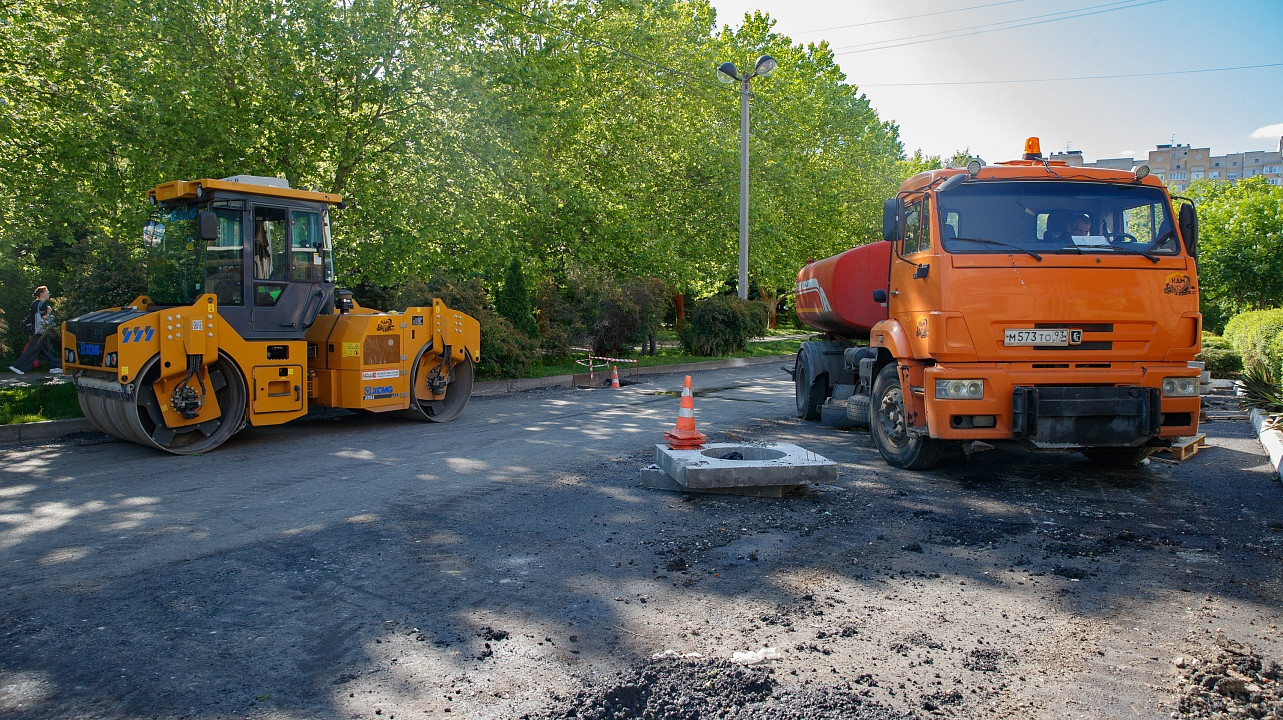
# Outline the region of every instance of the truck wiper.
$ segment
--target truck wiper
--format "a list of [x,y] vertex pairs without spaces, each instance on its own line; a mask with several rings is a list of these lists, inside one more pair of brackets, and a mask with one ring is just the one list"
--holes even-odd
[[971,238],[957,237],[950,240],[1006,247],[1026,253],[1038,261],[1042,262],[1042,256],[1026,248],[1021,247],[1017,245],[984,238]]
[[1110,246],[1116,251],[1122,251],[1127,253],[1140,255],[1148,259],[1153,263],[1156,264],[1160,262],[1159,258],[1152,254],[1146,251],[1138,249],[1120,246]]
[[1116,252],[1121,252],[1129,254],[1141,255],[1156,264],[1160,262],[1160,259],[1154,255],[1146,251],[1117,245],[1108,245],[1104,246],[1079,246],[1080,255],[1087,251],[1099,251],[1107,249]]

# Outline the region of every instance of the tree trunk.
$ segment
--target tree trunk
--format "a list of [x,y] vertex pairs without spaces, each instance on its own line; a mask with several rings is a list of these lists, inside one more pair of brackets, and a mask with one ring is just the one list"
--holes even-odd
[[777,329],[777,317],[778,295],[774,290],[764,288],[759,285],[758,289],[760,298],[766,305],[768,313],[768,327],[771,329]]

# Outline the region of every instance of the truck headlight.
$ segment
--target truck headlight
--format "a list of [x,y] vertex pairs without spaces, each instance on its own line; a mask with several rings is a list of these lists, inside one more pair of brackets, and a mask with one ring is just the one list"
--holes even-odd
[[951,380],[939,379],[935,381],[935,398],[940,399],[959,400],[982,399],[984,395],[984,384],[982,379],[955,379]]
[[1165,397],[1194,397],[1199,395],[1200,391],[1200,382],[1198,377],[1169,377],[1163,379],[1162,386],[1162,395]]

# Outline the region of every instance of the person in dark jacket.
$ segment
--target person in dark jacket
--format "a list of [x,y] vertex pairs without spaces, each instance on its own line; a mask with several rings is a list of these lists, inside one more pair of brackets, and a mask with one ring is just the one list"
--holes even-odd
[[18,374],[24,374],[32,369],[37,358],[42,358],[49,367],[50,374],[62,374],[61,359],[55,345],[61,345],[52,341],[51,334],[55,321],[49,302],[50,292],[46,286],[41,285],[34,291],[34,298],[29,310],[29,316],[32,320],[31,336],[25,348],[18,359],[9,369]]

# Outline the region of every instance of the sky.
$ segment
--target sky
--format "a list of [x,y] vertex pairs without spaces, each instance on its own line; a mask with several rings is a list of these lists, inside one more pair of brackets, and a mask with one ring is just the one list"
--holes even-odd
[[[1079,149],[1088,162],[1106,158],[1144,158],[1156,145],[1173,143],[1210,148],[1213,155],[1255,150],[1278,151],[1283,123],[1283,0],[845,0],[711,0],[719,25],[740,26],[746,12],[760,11],[776,20],[775,31],[802,45],[828,41],[849,83],[861,89],[882,119],[896,122],[907,156],[918,150],[947,158],[963,150],[992,162],[1019,158],[1026,137],[1039,136],[1043,153]],[[754,91],[769,94],[765,78],[754,81]],[[742,65],[756,59],[728,58]]]

